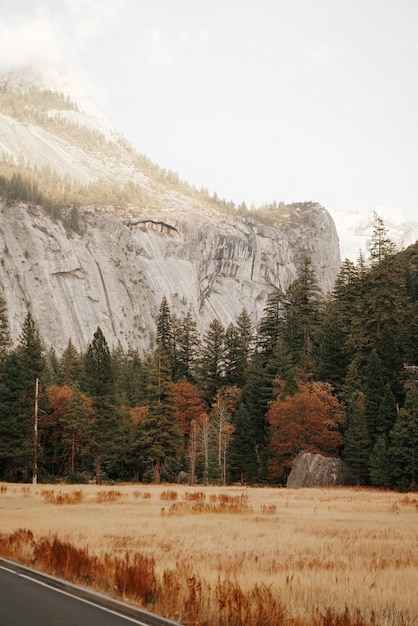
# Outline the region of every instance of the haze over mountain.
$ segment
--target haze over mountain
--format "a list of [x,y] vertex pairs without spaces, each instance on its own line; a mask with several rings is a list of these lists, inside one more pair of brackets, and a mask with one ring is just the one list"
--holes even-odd
[[255,324],[261,315],[269,293],[276,287],[286,291],[306,256],[310,257],[321,288],[326,292],[331,289],[340,263],[338,239],[334,224],[327,211],[316,202],[287,205],[275,203],[252,212],[197,190],[180,180],[174,172],[162,170],[134,149],[91,105],[68,89],[44,82],[43,78],[27,68],[23,71],[4,73],[0,80],[0,151],[6,192],[1,211],[1,235],[4,242],[0,281],[7,302],[13,339],[17,340],[25,315],[31,310],[46,345],[62,351],[70,338],[77,347],[85,348],[97,326],[101,326],[111,344],[147,348],[152,344],[158,307],[165,295],[174,314],[181,317],[191,312],[201,332],[216,317],[226,326],[234,321],[244,307],[249,311]]

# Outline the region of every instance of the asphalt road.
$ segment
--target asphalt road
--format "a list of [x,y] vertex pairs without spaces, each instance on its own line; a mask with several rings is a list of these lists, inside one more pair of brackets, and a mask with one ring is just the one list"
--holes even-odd
[[124,604],[67,583],[22,567],[0,558],[0,626],[128,626],[132,624],[143,626],[175,626],[174,622],[160,618],[144,611],[137,610]]

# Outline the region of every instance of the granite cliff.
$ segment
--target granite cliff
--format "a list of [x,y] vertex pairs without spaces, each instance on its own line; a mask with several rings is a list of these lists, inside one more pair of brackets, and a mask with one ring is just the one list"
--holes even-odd
[[[255,324],[262,313],[268,295],[275,286],[285,290],[296,277],[301,260],[309,254],[323,292],[331,290],[340,263],[339,244],[334,222],[324,207],[312,202],[283,206],[258,220],[257,211],[244,212],[180,181],[175,174],[162,170],[140,155],[92,108],[69,100],[69,96],[51,89],[45,90],[26,75],[0,78],[0,154],[3,158],[2,173],[7,181],[17,171],[59,206],[52,214],[37,199],[24,201],[4,194],[0,200],[0,234],[1,240],[0,291],[6,301],[13,341],[17,342],[26,313],[31,311],[46,347],[53,346],[60,353],[70,340],[80,349],[85,348],[99,324],[110,344],[145,349],[152,345],[155,333],[155,319],[162,297],[166,296],[172,312],[181,317],[191,310],[202,332],[216,316],[226,327],[246,306]],[[76,227],[69,225],[69,215],[76,205]]]

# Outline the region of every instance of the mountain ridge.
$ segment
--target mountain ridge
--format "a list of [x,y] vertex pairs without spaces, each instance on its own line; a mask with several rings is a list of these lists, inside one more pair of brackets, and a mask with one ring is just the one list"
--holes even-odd
[[[3,254],[0,269],[0,283],[8,306],[13,342],[17,341],[25,315],[30,309],[45,345],[63,351],[70,339],[79,350],[87,346],[99,324],[112,344],[148,350],[155,339],[155,320],[161,300],[165,295],[174,314],[181,317],[191,311],[201,334],[215,317],[225,326],[234,321],[245,306],[255,325],[261,316],[268,296],[275,287],[285,291],[295,278],[303,258],[309,255],[323,293],[331,290],[340,265],[338,239],[333,220],[323,206],[313,202],[273,207],[260,216],[197,190],[136,152],[123,136],[109,128],[107,136],[102,134],[70,96],[32,85],[29,80],[11,90],[6,81],[0,82],[0,153],[3,157],[0,171],[6,178],[17,172],[55,208],[49,212],[35,202],[17,197],[4,198],[0,205]],[[70,211],[75,211],[76,228],[68,227]],[[86,126],[73,122],[82,115]]]

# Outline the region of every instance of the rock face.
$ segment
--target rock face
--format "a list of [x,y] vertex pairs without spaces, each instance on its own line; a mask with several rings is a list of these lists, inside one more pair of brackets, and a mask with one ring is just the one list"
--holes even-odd
[[288,477],[286,487],[288,488],[321,487],[337,485],[342,485],[346,483],[347,472],[343,462],[337,458],[328,458],[321,455],[302,451],[298,455],[293,463],[292,469]]
[[[261,224],[251,220],[219,214],[210,216],[191,211],[183,213],[178,209],[162,211],[136,211],[135,215],[121,217],[111,211],[93,207],[80,212],[81,233],[68,232],[61,222],[52,220],[43,209],[22,204],[8,206],[0,202],[0,234],[2,245],[0,272],[1,291],[6,301],[13,341],[17,342],[26,313],[31,311],[46,348],[53,346],[59,353],[66,348],[69,338],[78,349],[84,349],[91,340],[97,327],[101,327],[110,345],[146,349],[152,346],[155,332],[155,321],[162,297],[166,296],[172,312],[181,318],[190,310],[197,321],[199,330],[203,331],[215,317],[226,326],[246,307],[256,324],[262,313],[268,295],[274,286],[285,290],[296,277],[295,252],[288,239],[278,228]],[[323,272],[325,285],[330,286],[334,271]],[[317,247],[328,248],[330,230],[327,240],[317,238]],[[336,267],[336,253],[332,251],[329,261],[329,268]],[[317,208],[318,216],[322,220],[324,209]]]
[[[0,291],[6,300],[13,342],[17,343],[26,314],[31,312],[46,348],[53,347],[58,353],[65,349],[70,339],[78,349],[85,349],[100,325],[109,344],[145,350],[152,347],[155,334],[155,321],[162,298],[166,297],[172,313],[181,317],[191,311],[202,333],[215,317],[225,326],[235,321],[244,306],[256,324],[262,314],[269,293],[276,287],[285,291],[295,278],[301,261],[306,254],[310,256],[320,285],[324,293],[332,289],[340,264],[339,243],[333,220],[323,207],[313,202],[287,206],[275,220],[258,220],[255,212],[245,217],[236,210],[183,183],[175,175],[163,171],[139,154],[96,111],[56,100],[61,110],[51,108],[51,92],[44,101],[38,90],[26,98],[28,76],[0,80],[0,157],[4,156],[4,167],[20,167],[22,172],[42,172],[42,193],[54,176],[58,176],[63,188],[89,184],[100,193],[110,188],[129,200],[117,205],[90,200],[78,202],[78,229],[65,228],[65,219],[53,219],[41,206],[0,200],[0,235],[2,244],[0,268]],[[133,188],[137,201],[130,200],[129,191]],[[18,91],[8,92],[16,83]]]

